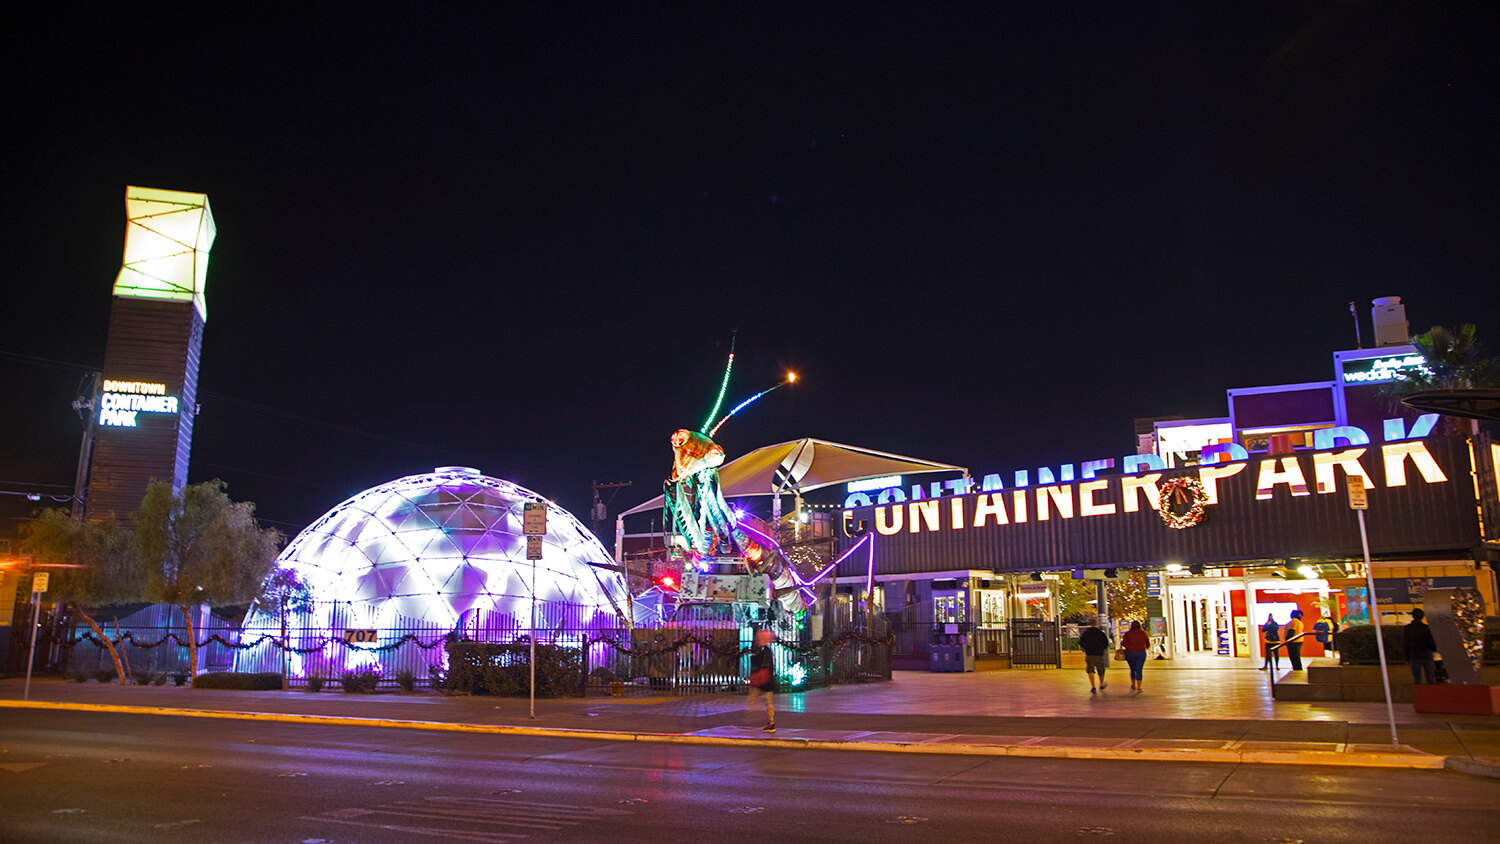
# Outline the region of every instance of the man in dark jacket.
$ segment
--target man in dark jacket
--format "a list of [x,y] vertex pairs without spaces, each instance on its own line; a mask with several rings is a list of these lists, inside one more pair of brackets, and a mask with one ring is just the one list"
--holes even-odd
[[1424,620],[1425,614],[1423,609],[1412,609],[1412,622],[1403,628],[1403,640],[1405,657],[1409,664],[1416,684],[1434,684],[1436,680],[1436,669],[1434,655],[1437,647],[1430,630]]
[[[1086,674],[1089,680],[1092,695],[1108,687],[1105,681],[1105,672],[1109,663],[1109,641],[1105,632],[1097,626],[1097,617],[1082,631],[1078,639],[1080,647],[1084,654]],[[1096,672],[1098,676],[1098,684],[1096,689],[1095,678]]]

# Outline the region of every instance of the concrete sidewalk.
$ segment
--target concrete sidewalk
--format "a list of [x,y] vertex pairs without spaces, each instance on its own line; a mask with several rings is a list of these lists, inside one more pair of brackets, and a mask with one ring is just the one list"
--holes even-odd
[[865,751],[1407,767],[1448,767],[1500,777],[1500,718],[1418,715],[1409,704],[1396,706],[1400,748],[1393,748],[1384,703],[1273,703],[1266,674],[1231,661],[1181,661],[1147,668],[1144,694],[1132,695],[1125,671],[1111,673],[1109,688],[1093,696],[1080,669],[1017,670],[963,674],[897,673],[893,682],[845,686],[777,697],[777,727],[774,737],[760,731],[764,713],[749,712],[741,695],[537,700],[534,721],[525,699],[447,696],[428,692],[364,695],[344,693],[336,684],[319,693],[198,690],[168,686],[124,687],[56,680],[33,680],[30,703],[21,702],[23,680],[0,680],[0,709],[21,706],[348,724],[377,727],[587,737],[601,740],[709,744],[771,743],[777,746]]

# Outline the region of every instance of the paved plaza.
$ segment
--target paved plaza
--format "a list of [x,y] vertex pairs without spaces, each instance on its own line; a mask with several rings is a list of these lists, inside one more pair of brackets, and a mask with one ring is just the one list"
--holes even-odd
[[[1222,759],[1340,764],[1383,764],[1437,767],[1448,757],[1486,764],[1500,757],[1500,718],[1417,714],[1409,703],[1395,705],[1400,750],[1393,750],[1385,703],[1309,703],[1272,701],[1268,675],[1241,659],[1200,657],[1147,663],[1142,694],[1131,694],[1126,670],[1110,671],[1108,689],[1091,696],[1081,666],[940,674],[897,672],[891,682],[841,686],[777,697],[777,742],[849,743],[853,749],[932,752],[1003,752],[1015,755]],[[380,726],[581,731],[689,741],[761,741],[763,713],[748,711],[745,696],[729,694],[676,697],[598,697],[537,700],[535,720],[529,717],[526,699],[454,696],[431,693],[347,694],[334,684],[317,693],[198,690],[168,686],[125,687],[48,679],[32,681],[31,700],[41,706],[147,708],[165,715],[190,711],[370,721]],[[0,681],[0,706],[21,706],[22,680]]]

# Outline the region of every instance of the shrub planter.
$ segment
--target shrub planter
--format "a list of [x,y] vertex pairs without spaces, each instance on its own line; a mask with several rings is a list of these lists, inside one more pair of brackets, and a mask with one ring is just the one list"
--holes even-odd
[[204,674],[193,678],[192,687],[204,689],[247,690],[274,690],[279,691],[283,689],[283,679],[280,673],[243,673],[217,672]]
[[1411,686],[1415,710],[1420,713],[1494,715],[1500,714],[1500,687],[1487,685],[1419,684]]

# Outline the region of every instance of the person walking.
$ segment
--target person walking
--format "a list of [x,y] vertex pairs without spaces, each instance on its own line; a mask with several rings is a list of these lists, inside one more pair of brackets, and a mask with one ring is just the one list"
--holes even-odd
[[1267,620],[1261,627],[1265,649],[1265,661],[1260,670],[1279,670],[1280,642],[1280,626],[1272,614],[1268,614]]
[[775,676],[774,655],[770,646],[775,637],[770,630],[763,629],[756,632],[754,641],[755,645],[751,652],[750,675],[748,679],[749,693],[748,708],[754,709],[758,704],[758,699],[763,698],[767,719],[767,723],[761,729],[766,732],[775,732],[773,696],[775,689]]
[[[1089,680],[1092,695],[1106,688],[1105,673],[1109,663],[1109,642],[1107,634],[1097,626],[1098,620],[1096,616],[1088,627],[1083,630],[1078,639],[1079,645],[1084,654],[1086,674]],[[1095,676],[1096,672],[1098,677],[1097,688],[1095,684]]]
[[1403,642],[1406,660],[1410,666],[1415,684],[1436,684],[1436,669],[1434,653],[1438,650],[1430,629],[1424,620],[1425,616],[1424,610],[1419,608],[1411,610],[1412,622],[1403,628]]
[[1303,620],[1304,614],[1301,609],[1291,611],[1289,623],[1284,628],[1284,642],[1292,671],[1302,671],[1301,651],[1304,643],[1303,639],[1305,632]]
[[1132,692],[1140,694],[1143,675],[1143,670],[1150,644],[1150,639],[1143,629],[1139,621],[1132,621],[1130,628],[1123,636],[1121,642],[1125,659],[1130,671]]

